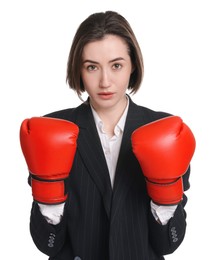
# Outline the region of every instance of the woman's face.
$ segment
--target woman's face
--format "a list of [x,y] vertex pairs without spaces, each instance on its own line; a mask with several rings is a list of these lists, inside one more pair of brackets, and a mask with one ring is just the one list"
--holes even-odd
[[126,104],[126,92],[129,82],[130,78],[133,68],[129,54],[128,47],[124,40],[121,37],[113,35],[107,35],[103,39],[86,44],[83,49],[82,58],[81,76],[84,86],[85,90],[89,95],[91,104],[96,110],[109,109],[117,108]]

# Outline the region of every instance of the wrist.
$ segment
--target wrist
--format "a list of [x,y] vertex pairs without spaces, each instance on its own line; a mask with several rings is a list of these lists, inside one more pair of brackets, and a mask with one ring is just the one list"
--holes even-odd
[[41,213],[45,218],[48,223],[51,224],[55,225],[59,224],[63,215],[64,209],[64,207],[65,203],[63,203],[55,205],[50,205],[42,204],[38,203],[39,208]]
[[173,181],[166,180],[166,182],[161,182],[161,180],[157,182],[154,182],[158,180],[151,181],[153,180],[151,179],[146,179],[147,190],[149,195],[153,201],[155,203],[159,205],[175,205],[179,204],[182,199],[183,195],[183,181],[181,176]]
[[162,205],[158,205],[151,201],[150,203],[151,207],[151,211],[154,217],[157,221],[159,223],[163,225],[166,225],[170,219],[174,216],[175,211],[178,205],[170,205],[172,206],[165,205],[167,206]]

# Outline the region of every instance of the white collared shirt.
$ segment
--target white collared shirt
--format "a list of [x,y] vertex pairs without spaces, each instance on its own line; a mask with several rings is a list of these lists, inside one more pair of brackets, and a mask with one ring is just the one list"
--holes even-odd
[[101,143],[104,153],[110,175],[111,185],[113,187],[115,176],[116,167],[120,149],[121,144],[122,140],[125,123],[129,106],[129,101],[127,97],[127,105],[120,119],[116,125],[114,129],[114,135],[110,138],[106,133],[104,130],[104,125],[97,113],[91,105],[91,107],[94,118]]

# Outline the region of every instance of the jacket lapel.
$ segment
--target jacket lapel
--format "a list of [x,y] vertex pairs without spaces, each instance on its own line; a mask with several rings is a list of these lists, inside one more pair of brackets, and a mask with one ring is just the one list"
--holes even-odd
[[80,131],[78,139],[78,150],[81,155],[91,177],[95,183],[99,190],[102,195],[104,204],[108,217],[110,216],[110,211],[112,196],[112,189],[108,170],[105,158],[101,144],[96,127],[90,107],[86,102],[78,108],[79,110],[77,114],[76,123],[80,127]]
[[132,152],[131,143],[131,136],[132,132],[143,124],[144,124],[145,120],[141,112],[140,108],[138,112],[138,106],[136,105],[130,100],[129,109],[126,121],[125,130],[124,130],[122,142],[120,151],[117,165],[114,185],[113,192],[113,196],[111,212],[111,225],[114,220],[118,212],[119,208],[121,208],[124,202],[126,194],[136,178],[134,178],[134,173],[133,168],[135,164],[135,158]]

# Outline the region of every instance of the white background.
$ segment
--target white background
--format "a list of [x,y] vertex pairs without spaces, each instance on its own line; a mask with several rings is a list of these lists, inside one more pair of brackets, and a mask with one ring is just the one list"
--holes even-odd
[[212,108],[211,101],[212,77],[212,48],[211,30],[212,20],[210,0],[153,0],[125,1],[121,0],[93,1],[79,0],[75,1],[57,0],[6,0],[0,2],[0,111],[1,125],[0,129],[1,175],[0,197],[1,201],[0,219],[1,223],[1,254],[6,259],[47,259],[48,257],[38,251],[32,241],[29,231],[29,219],[32,199],[31,190],[27,183],[28,172],[19,146],[19,128],[22,121],[25,117],[40,116],[49,112],[78,105],[80,101],[73,91],[69,89],[65,82],[67,58],[72,39],[79,24],[93,12],[111,10],[118,11],[128,19],[136,34],[144,56],[145,72],[144,80],[140,90],[136,95],[132,97],[135,102],[153,109],[166,111],[181,116],[191,128],[196,136],[197,148],[192,161],[191,188],[187,193],[189,200],[186,207],[188,223],[186,237],[179,249],[173,254],[165,258],[169,260],[200,259],[209,259],[211,255],[211,216],[209,212],[211,208],[211,154],[210,149],[212,145],[211,136],[212,132],[211,115]]

